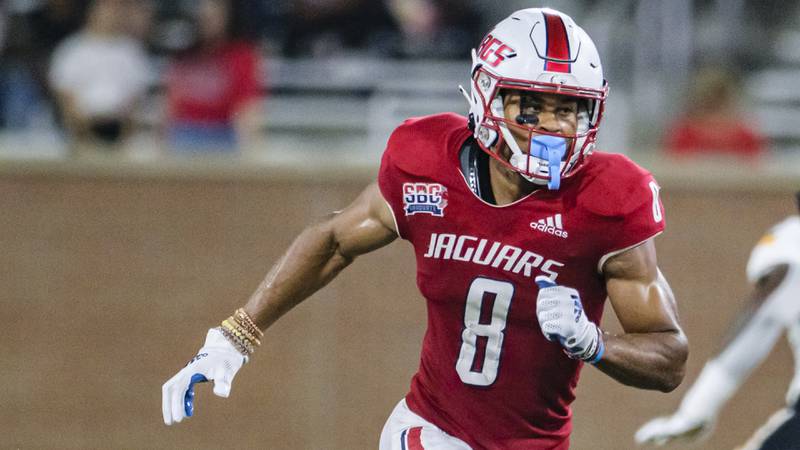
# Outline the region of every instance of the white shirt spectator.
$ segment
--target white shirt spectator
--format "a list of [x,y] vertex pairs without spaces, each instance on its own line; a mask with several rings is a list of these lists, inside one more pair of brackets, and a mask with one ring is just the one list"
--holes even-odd
[[128,116],[135,103],[145,92],[150,80],[150,63],[143,48],[136,40],[123,36],[109,36],[83,32],[75,35],[67,39],[57,47],[53,55],[49,77],[51,85],[58,91],[67,93],[73,97],[78,111],[88,117],[120,118]]

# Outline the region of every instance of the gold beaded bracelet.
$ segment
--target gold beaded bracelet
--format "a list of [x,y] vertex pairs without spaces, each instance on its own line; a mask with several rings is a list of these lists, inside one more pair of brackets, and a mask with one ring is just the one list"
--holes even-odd
[[257,327],[252,319],[242,308],[236,310],[234,314],[221,322],[220,330],[227,339],[244,355],[248,356],[254,353],[256,347],[261,345],[260,337],[263,337],[263,332]]
[[245,355],[249,355],[252,354],[255,348],[254,343],[239,329],[230,324],[229,320],[224,320],[221,325],[222,329],[228,332],[229,339],[231,340],[241,348],[245,349]]
[[247,340],[260,347],[260,340],[256,337],[248,330],[242,327],[236,322],[230,318],[223,320],[222,325],[226,326],[237,334],[241,334]]
[[246,357],[250,354],[240,341],[227,329],[223,327],[216,327],[223,335],[236,349],[240,353]]
[[258,327],[249,315],[242,308],[238,308],[235,312],[233,316],[234,320],[235,320],[246,328],[251,331],[252,334],[260,338],[263,337],[263,333]]

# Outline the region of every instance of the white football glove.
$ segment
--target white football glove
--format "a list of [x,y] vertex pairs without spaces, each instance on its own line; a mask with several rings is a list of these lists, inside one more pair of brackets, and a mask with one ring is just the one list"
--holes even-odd
[[601,330],[585,316],[579,294],[575,289],[554,284],[548,277],[538,276],[535,280],[539,288],[537,300],[537,316],[542,332],[548,340],[560,342],[569,357],[595,363],[601,359],[604,351],[604,347]]
[[731,373],[730,368],[718,359],[714,359],[706,363],[698,378],[685,395],[677,411],[670,416],[656,418],[643,425],[636,433],[634,437],[638,444],[650,443],[661,445],[677,439],[692,440],[699,440],[710,435],[719,412],[723,406],[736,390],[741,381],[740,377]]
[[165,424],[170,425],[193,415],[194,384],[199,382],[214,381],[213,393],[219,396],[227,398],[230,393],[232,380],[238,371],[247,360],[222,333],[219,329],[213,328],[208,331],[204,345],[185,367],[162,386],[162,411]]
[[671,416],[658,417],[646,423],[636,432],[634,437],[637,444],[654,444],[660,446],[677,439],[693,440],[703,436],[708,435],[713,427],[713,421],[697,417],[692,418],[687,415],[683,414],[679,411]]

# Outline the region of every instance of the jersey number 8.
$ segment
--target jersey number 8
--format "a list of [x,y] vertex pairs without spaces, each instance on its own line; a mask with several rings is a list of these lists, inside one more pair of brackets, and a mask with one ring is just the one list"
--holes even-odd
[[[462,343],[459,356],[456,365],[456,370],[463,383],[480,386],[488,386],[494,383],[497,377],[508,312],[514,291],[513,283],[478,277],[471,283],[467,296],[464,319],[464,329],[462,333]],[[489,315],[481,321],[481,311],[488,296],[485,294],[494,294],[494,301]],[[478,355],[482,348],[483,356]]]

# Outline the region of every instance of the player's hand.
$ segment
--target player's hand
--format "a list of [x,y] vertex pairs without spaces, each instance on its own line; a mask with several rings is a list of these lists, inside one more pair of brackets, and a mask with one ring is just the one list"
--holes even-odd
[[538,276],[535,280],[539,288],[537,300],[537,316],[542,332],[548,340],[560,342],[569,357],[597,363],[602,356],[604,348],[600,329],[585,316],[578,292],[574,289],[563,286],[557,285],[545,276]]
[[243,364],[247,362],[247,357],[241,354],[218,329],[213,328],[208,331],[205,344],[189,362],[186,366],[162,386],[162,411],[165,424],[169,425],[181,421],[185,418],[193,415],[194,384],[199,382],[214,381],[214,387],[213,392],[218,396],[227,398],[230,394],[231,384],[234,377]]
[[643,425],[635,434],[634,438],[637,444],[654,444],[660,446],[677,439],[692,440],[696,439],[709,433],[712,427],[712,421],[698,418],[691,418],[679,412],[671,416],[659,417],[652,420]]

